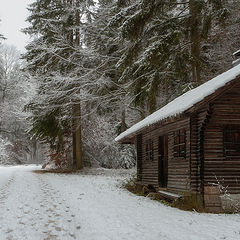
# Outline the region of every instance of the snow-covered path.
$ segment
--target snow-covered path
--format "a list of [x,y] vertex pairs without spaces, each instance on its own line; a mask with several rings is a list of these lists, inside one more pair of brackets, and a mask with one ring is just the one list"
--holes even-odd
[[119,187],[125,175],[123,171],[119,171],[103,170],[87,171],[81,174],[38,174],[31,172],[38,167],[30,166],[23,167],[0,167],[0,240],[52,240],[56,239],[63,240],[136,240],[219,240],[223,239],[232,240],[240,240],[240,215],[224,215],[202,214],[181,211],[173,208],[167,207],[155,201],[142,197],[138,197]]

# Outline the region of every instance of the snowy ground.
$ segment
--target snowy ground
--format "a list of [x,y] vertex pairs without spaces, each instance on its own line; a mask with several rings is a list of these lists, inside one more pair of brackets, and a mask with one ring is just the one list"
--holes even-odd
[[38,167],[35,166],[23,166],[19,167],[0,167],[0,240],[52,240],[56,239],[63,240],[136,240],[219,240],[223,239],[232,240],[240,240],[240,215],[224,215],[202,214],[181,211],[176,209],[165,206],[155,201],[142,197],[136,196],[120,188],[120,184],[127,174],[123,171],[99,170],[86,171],[81,174],[72,174],[68,175],[62,174],[38,174],[31,172]]

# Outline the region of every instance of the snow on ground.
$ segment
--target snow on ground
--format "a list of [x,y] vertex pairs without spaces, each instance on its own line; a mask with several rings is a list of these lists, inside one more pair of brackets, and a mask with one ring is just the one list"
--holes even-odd
[[190,212],[186,212],[166,206],[146,198],[137,196],[120,187],[124,178],[129,175],[127,171],[107,170],[99,169],[87,170],[78,174],[41,174],[33,173],[32,170],[39,168],[35,166],[23,166],[19,167],[0,167],[0,240],[55,240],[70,240],[74,239],[81,240],[171,240],[240,240],[240,215],[227,215],[201,214]]

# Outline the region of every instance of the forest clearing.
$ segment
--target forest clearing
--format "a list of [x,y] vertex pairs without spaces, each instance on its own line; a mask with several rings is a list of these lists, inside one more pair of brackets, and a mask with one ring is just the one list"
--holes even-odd
[[234,0],[17,0],[9,0],[0,2],[0,240],[211,240],[240,240],[240,36],[240,0]]

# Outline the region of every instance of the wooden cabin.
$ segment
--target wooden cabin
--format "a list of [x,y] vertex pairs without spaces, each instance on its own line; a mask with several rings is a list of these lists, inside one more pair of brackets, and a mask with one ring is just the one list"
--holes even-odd
[[[182,194],[186,192],[199,194],[202,198],[207,209],[217,212],[223,210],[228,210],[233,206],[231,204],[240,202],[240,65],[233,68],[196,88],[187,92],[133,126],[118,136],[115,140],[120,143],[131,144],[135,144],[137,151],[137,175],[139,182],[143,185],[152,185],[157,188],[173,194]],[[233,200],[229,201],[225,197],[227,192]]]

